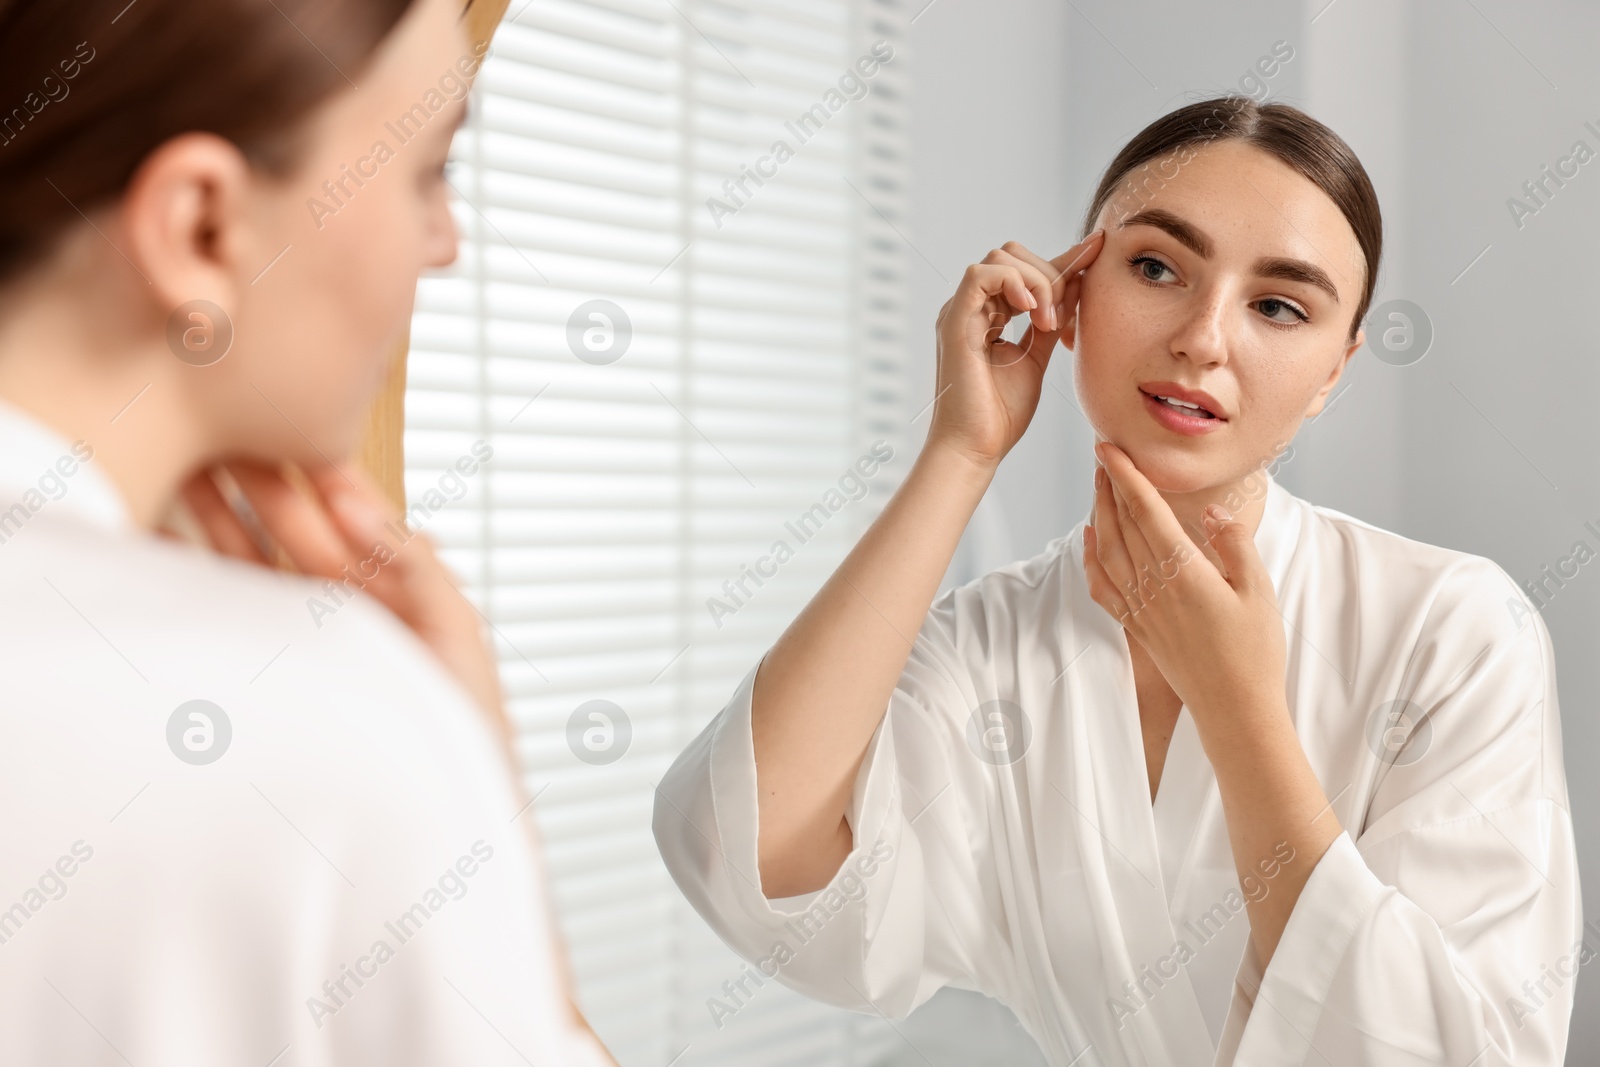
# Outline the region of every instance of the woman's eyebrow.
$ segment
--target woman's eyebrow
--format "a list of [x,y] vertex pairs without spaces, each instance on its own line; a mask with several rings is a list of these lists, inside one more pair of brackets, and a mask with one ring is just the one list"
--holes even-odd
[[1125,218],[1119,224],[1119,229],[1135,225],[1147,225],[1163,230],[1203,259],[1210,259],[1213,249],[1210,240],[1203,232],[1172,212],[1157,207],[1143,210]]
[[[1213,245],[1209,238],[1195,226],[1171,212],[1160,208],[1149,208],[1128,216],[1119,223],[1118,230],[1133,225],[1148,225],[1162,230],[1203,259],[1211,259]],[[1339,295],[1328,274],[1313,264],[1303,260],[1278,257],[1264,257],[1254,263],[1254,272],[1261,277],[1278,278],[1312,285],[1325,291],[1338,305]]]
[[1258,276],[1276,278],[1308,284],[1325,290],[1336,305],[1340,302],[1337,290],[1326,273],[1312,264],[1303,260],[1273,257],[1267,257],[1255,261],[1254,270]]

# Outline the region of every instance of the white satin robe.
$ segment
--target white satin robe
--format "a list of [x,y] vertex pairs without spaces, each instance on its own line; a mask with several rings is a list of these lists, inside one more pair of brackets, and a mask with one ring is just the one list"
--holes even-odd
[[[1090,599],[1082,567],[1082,525],[1035,556],[942,595],[930,610],[858,777],[848,814],[855,847],[828,888],[808,897],[768,901],[759,890],[750,675],[662,780],[655,811],[655,837],[673,877],[702,916],[737,952],[796,989],[823,1001],[901,1019],[946,985],[985,992],[1011,1007],[1054,1065],[1284,1067],[1291,1064],[1553,1067],[1563,1061],[1576,970],[1600,945],[1584,937],[1551,645],[1543,620],[1493,561],[1413,541],[1299,499],[1272,481],[1256,540],[1286,618],[1288,707],[1300,739],[1345,832],[1316,864],[1264,974],[1249,946],[1244,897],[1271,893],[1283,856],[1260,858],[1260,877],[1240,885],[1214,776],[1187,708],[1181,713],[1152,806],[1130,661],[1121,627]],[[1020,758],[983,760],[972,712],[997,699],[1020,705],[1031,730]]]
[[[385,607],[362,592],[329,617],[312,614],[309,602],[336,603],[319,580],[240,562],[139,529],[89,441],[73,443],[7,401],[0,401],[0,765],[0,1060],[5,1067],[436,1067],[597,1067],[612,1062],[573,1020],[541,858],[524,831],[528,813],[482,712],[426,646]],[[195,699],[223,709],[178,739]],[[179,754],[197,748],[218,758],[203,763]]]

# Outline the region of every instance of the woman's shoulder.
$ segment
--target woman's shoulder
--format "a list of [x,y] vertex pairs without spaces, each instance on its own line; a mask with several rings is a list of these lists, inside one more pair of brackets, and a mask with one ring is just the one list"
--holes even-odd
[[1540,607],[1497,561],[1485,555],[1413,538],[1336,509],[1296,498],[1304,517],[1295,555],[1298,569],[1307,580],[1320,585],[1335,582],[1338,594],[1387,604],[1397,616],[1418,616],[1422,626],[1450,626],[1460,637],[1474,636],[1486,644],[1517,636],[1530,621],[1537,622]]
[[160,944],[194,974],[220,973],[220,962],[251,961],[240,982],[219,983],[212,1000],[219,1019],[322,1022],[347,1000],[323,997],[324,983],[401,951],[401,970],[355,994],[375,1016],[427,1009],[423,984],[402,976],[478,971],[547,1020],[560,995],[545,971],[546,922],[536,854],[516,819],[523,804],[506,761],[466,695],[392,614],[364,594],[316,626],[304,602],[329,593],[308,576],[277,573],[164,539],[127,536],[39,518],[0,551],[0,597],[25,592],[33,612],[0,615],[0,668],[11,696],[0,709],[0,728],[13,743],[0,750],[0,814],[20,831],[0,859],[5,885],[25,885],[69,846],[83,870],[71,884],[73,916],[35,917],[17,951],[70,973],[104,975],[107,990],[138,982],[139,944]]
[[935,605],[950,608],[960,605],[974,607],[980,604],[1004,604],[1012,611],[1024,609],[1030,604],[1055,604],[1066,569],[1080,564],[1073,556],[1074,546],[1082,543],[1079,539],[1083,524],[1079,523],[1070,533],[1052,539],[1033,555],[998,566],[956,585],[942,593]]
[[[170,694],[223,693],[271,723],[274,736],[307,740],[317,737],[347,739],[362,752],[407,750],[407,759],[426,751],[483,754],[492,762],[494,742],[471,699],[413,632],[362,588],[359,574],[342,583],[268,569],[168,538],[111,532],[76,523],[46,524],[42,518],[0,552],[0,598],[35,605],[32,613],[0,616],[0,666],[20,685],[86,704],[107,689],[142,679],[141,691],[160,701]],[[329,716],[348,729],[329,730]]]
[[1453,578],[1468,583],[1484,583],[1496,590],[1507,586],[1515,590],[1515,584],[1505,570],[1488,556],[1411,537],[1326,505],[1295,498],[1304,515],[1301,542],[1315,551],[1344,553],[1351,562],[1367,568],[1379,568],[1398,576],[1408,572],[1424,578]]
[[289,644],[324,656],[340,654],[340,646],[390,638],[400,623],[361,590],[366,581],[356,572],[335,581],[248,563],[195,544],[152,534],[109,531],[74,522],[48,523],[41,520],[21,538],[9,543],[0,558],[0,590],[20,594],[31,585],[56,587],[59,601],[79,606],[91,620],[121,629],[127,641],[180,642],[218,652],[231,645],[282,647]]

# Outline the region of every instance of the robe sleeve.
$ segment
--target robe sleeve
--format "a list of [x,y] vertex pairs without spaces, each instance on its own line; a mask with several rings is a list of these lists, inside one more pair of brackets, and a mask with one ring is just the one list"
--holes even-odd
[[[1563,1061],[1577,969],[1595,954],[1584,942],[1577,860],[1561,752],[1553,652],[1546,627],[1502,570],[1477,558],[1450,576],[1435,599],[1412,660],[1413,702],[1425,717],[1396,755],[1375,761],[1351,788],[1372,796],[1360,826],[1350,825],[1316,863],[1264,974],[1250,948],[1244,954],[1216,1064],[1246,1067],[1293,1064],[1558,1067]],[[1344,783],[1323,783],[1331,796]]]
[[766,974],[819,1001],[902,1019],[947,984],[996,992],[1005,937],[998,918],[996,869],[973,844],[973,825],[982,820],[981,765],[967,753],[964,729],[973,689],[951,640],[954,597],[947,597],[930,612],[858,773],[846,816],[853,833],[852,849],[829,884],[812,895],[769,900],[761,890],[757,859],[757,794],[750,714],[755,668],[745,677],[728,704],[681,754],[657,788],[653,830],[667,868],[692,905],[728,945]]

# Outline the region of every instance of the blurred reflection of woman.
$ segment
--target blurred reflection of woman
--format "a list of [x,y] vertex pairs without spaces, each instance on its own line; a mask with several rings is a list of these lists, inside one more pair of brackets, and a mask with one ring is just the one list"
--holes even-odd
[[[17,0],[0,6],[0,103],[20,106],[0,121],[0,617],[1,746],[0,1064],[589,1065],[609,1062],[574,1013],[524,801],[509,766],[496,666],[475,614],[423,536],[409,536],[349,457],[410,315],[418,274],[457,255],[444,163],[483,52],[468,40],[458,0],[93,0],[70,4]],[[298,575],[272,570],[211,477],[224,462]],[[154,534],[181,497],[220,552]],[[277,472],[286,460],[307,471],[314,493],[302,496]]]
[[[1302,420],[1319,414],[1359,344],[1381,252],[1380,210],[1364,169],[1340,137],[1293,107],[1227,98],[1184,106],[1141,131],[1111,163],[1088,211],[1084,241],[1050,262],[1010,243],[969,268],[938,320],[937,402],[923,452],[880,518],[662,782],[655,834],[674,878],[732,947],[799,990],[838,1004],[901,1018],[946,984],[985,992],[1010,1005],[1055,1064],[1561,1064],[1580,944],[1580,902],[1549,635],[1513,582],[1490,560],[1406,539],[1289,495],[1269,474]],[[1075,351],[1076,394],[1098,437],[1093,512],[1042,552],[933,599],[966,521],[1033,414],[1056,340]],[[996,325],[1020,313],[1032,321],[1020,344],[998,342]]]

